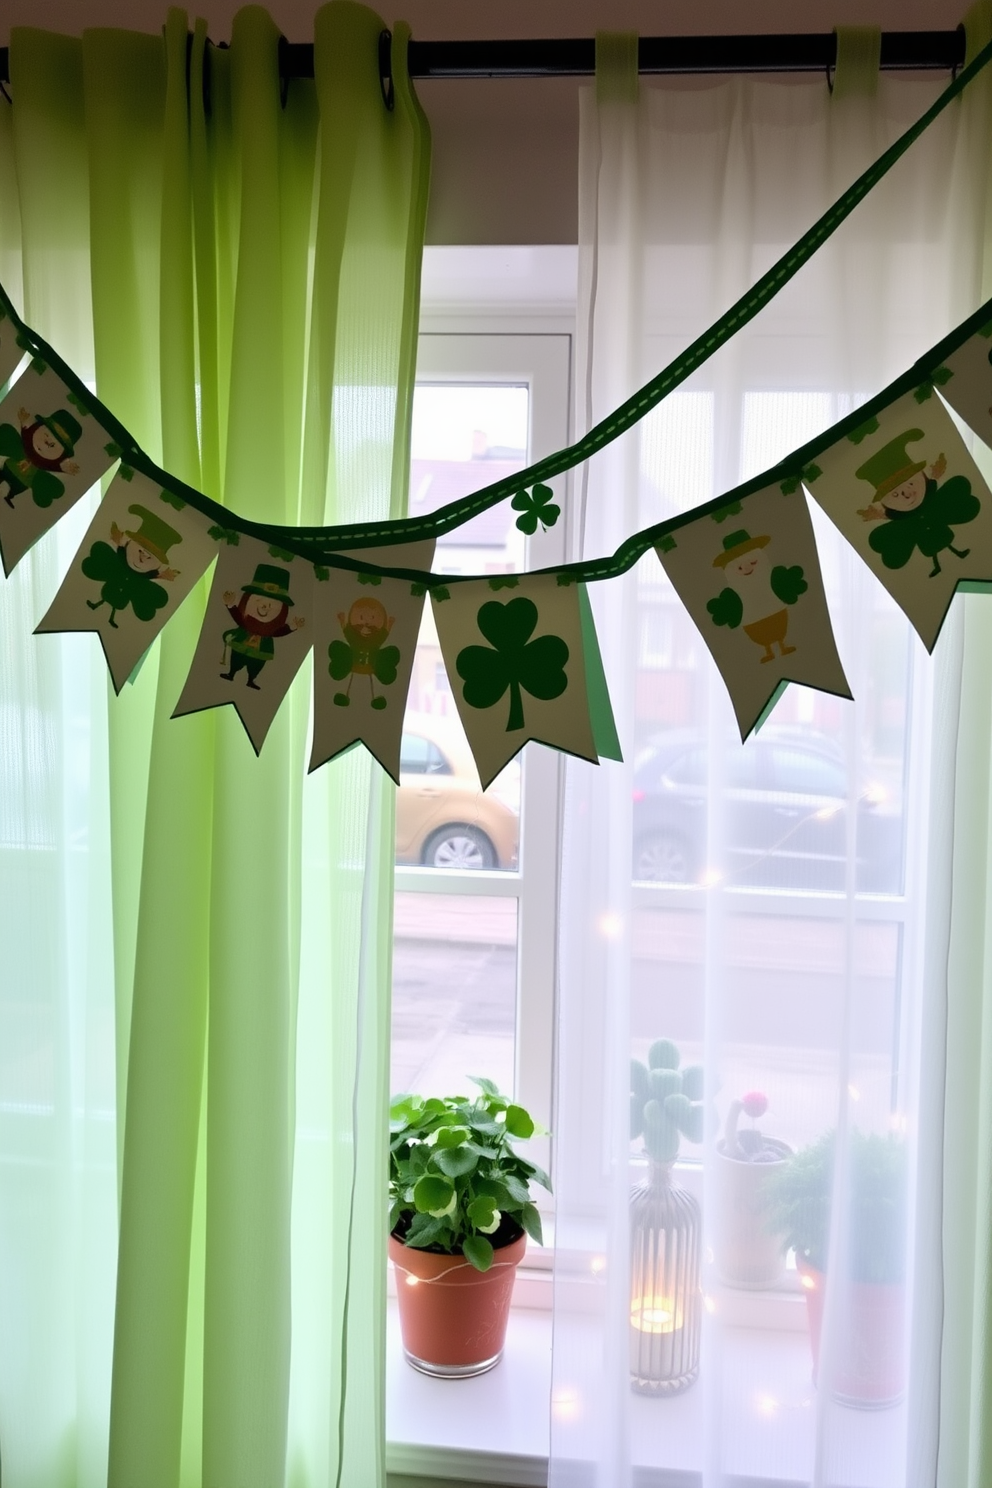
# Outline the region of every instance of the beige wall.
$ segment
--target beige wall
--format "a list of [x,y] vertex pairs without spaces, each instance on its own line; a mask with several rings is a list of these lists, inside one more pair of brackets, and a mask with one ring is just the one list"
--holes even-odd
[[[417,87],[434,132],[434,168],[427,238],[430,243],[567,243],[576,241],[577,80],[427,81]],[[743,6],[736,0],[577,0],[401,0],[396,9],[410,22],[415,38],[592,35],[598,28],[633,29],[645,35],[829,30],[837,24],[877,24],[886,29],[951,29],[960,18],[964,0],[754,0]],[[0,45],[13,25],[34,25],[77,34],[87,25],[115,25],[155,31],[165,16],[166,0],[1,0]],[[308,40],[316,5],[306,0],[270,0],[269,10],[290,40]],[[201,0],[192,12],[207,14],[213,40],[227,39],[237,0]],[[380,6],[388,21],[394,11]]]

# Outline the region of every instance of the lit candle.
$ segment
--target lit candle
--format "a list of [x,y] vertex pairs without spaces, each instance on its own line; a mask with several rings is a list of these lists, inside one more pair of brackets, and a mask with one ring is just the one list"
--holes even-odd
[[631,1303],[631,1322],[640,1332],[656,1334],[671,1333],[682,1327],[682,1317],[677,1312],[672,1299],[664,1296],[647,1295],[642,1297],[635,1297]]

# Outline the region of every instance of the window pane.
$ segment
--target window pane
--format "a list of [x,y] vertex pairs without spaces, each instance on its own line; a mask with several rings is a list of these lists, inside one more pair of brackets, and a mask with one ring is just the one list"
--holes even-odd
[[484,1075],[496,1081],[504,1092],[513,1090],[516,989],[517,907],[516,898],[400,892],[395,895],[391,1076],[392,1092],[411,1091],[430,1097],[467,1091],[470,1075]]
[[[397,862],[450,869],[515,870],[518,864],[520,821],[520,760],[513,760],[484,794],[458,716],[439,646],[430,605],[426,605],[411,684],[401,760],[401,779],[397,799]],[[417,384],[413,409],[410,515],[423,515],[526,466],[529,456],[530,389],[522,383],[429,382]],[[502,503],[438,540],[435,568],[442,573],[502,574],[523,567],[526,544],[509,503]]]

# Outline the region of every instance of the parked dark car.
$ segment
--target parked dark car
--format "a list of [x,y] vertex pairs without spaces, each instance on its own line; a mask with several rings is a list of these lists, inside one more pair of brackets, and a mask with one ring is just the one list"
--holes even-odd
[[[722,881],[730,887],[741,886],[841,890],[845,888],[847,776],[841,752],[829,738],[804,731],[768,726],[744,745],[727,740],[722,825],[724,863]],[[633,819],[634,833],[633,873],[635,880],[674,883],[705,882],[714,868],[707,860],[707,826],[709,795],[708,743],[700,732],[675,731],[652,738],[635,762]],[[864,784],[857,806],[856,888],[863,891],[893,893],[901,890],[903,821],[896,793],[881,781]]]

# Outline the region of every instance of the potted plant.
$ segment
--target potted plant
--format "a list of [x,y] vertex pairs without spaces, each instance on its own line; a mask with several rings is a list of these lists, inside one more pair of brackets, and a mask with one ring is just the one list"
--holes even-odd
[[629,1340],[631,1384],[636,1392],[651,1395],[672,1395],[688,1388],[698,1376],[701,1329],[701,1213],[696,1199],[673,1182],[672,1171],[683,1136],[698,1144],[704,1137],[703,1070],[699,1065],[680,1068],[680,1050],[667,1038],[651,1044],[647,1063],[631,1060],[630,1139],[642,1138],[649,1165],[647,1181],[635,1187],[631,1195],[631,1278]]
[[844,1404],[879,1408],[898,1402],[904,1389],[904,1286],[906,1253],[907,1179],[905,1143],[895,1137],[861,1133],[854,1128],[849,1137],[845,1231],[839,1238],[839,1266],[829,1252],[836,1138],[832,1131],[796,1154],[770,1178],[768,1192],[772,1222],[783,1233],[785,1249],[793,1248],[807,1304],[815,1384],[819,1371],[826,1295],[837,1287],[835,1345],[829,1384],[832,1395]]
[[395,1269],[405,1357],[415,1368],[433,1375],[458,1377],[482,1373],[498,1364],[502,1353],[516,1268],[525,1253],[527,1235],[542,1244],[541,1218],[529,1192],[532,1180],[551,1191],[547,1174],[519,1154],[512,1143],[539,1132],[529,1113],[500,1094],[492,1080],[472,1077],[481,1092],[475,1097],[425,1098],[404,1093],[391,1101],[389,1254]]
[[[762,1091],[752,1090],[730,1103],[723,1134],[716,1147],[714,1256],[718,1273],[727,1284],[743,1288],[765,1288],[776,1284],[785,1267],[779,1236],[770,1223],[766,1195],[770,1174],[792,1155],[792,1149],[782,1140],[764,1136],[754,1123],[768,1111],[768,1098]],[[750,1119],[751,1125],[740,1130],[739,1123],[742,1114]]]

